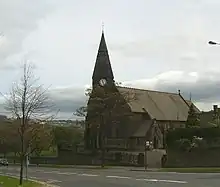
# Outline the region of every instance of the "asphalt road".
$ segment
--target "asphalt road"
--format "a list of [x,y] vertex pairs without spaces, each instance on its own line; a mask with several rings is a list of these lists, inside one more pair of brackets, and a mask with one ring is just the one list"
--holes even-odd
[[[170,186],[177,187],[181,186],[186,187],[219,187],[220,183],[220,174],[213,174],[209,173],[205,174],[189,174],[169,173],[136,171],[130,171],[126,168],[108,169],[104,170],[94,169],[85,169],[63,168],[57,168],[29,167],[28,170],[28,177],[34,180],[38,180],[63,187],[71,187],[75,186],[80,187],[134,187],[166,187]],[[0,173],[3,174],[18,176],[19,174],[19,168],[10,166],[8,167],[0,167]]]

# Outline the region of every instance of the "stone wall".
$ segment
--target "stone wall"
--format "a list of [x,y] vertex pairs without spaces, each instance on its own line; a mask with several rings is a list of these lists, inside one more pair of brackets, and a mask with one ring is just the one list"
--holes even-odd
[[[97,155],[85,154],[77,154],[73,152],[63,152],[61,155],[60,153],[58,157],[31,157],[30,159],[30,163],[33,164],[49,164],[68,165],[100,165],[101,159],[101,152],[96,154]],[[144,165],[144,152],[138,153],[140,152],[107,152],[109,153],[105,153],[105,164],[109,165],[120,166],[136,166],[143,167]],[[164,154],[165,154],[165,150],[154,150],[152,151],[148,151],[147,154],[147,164],[149,168],[160,168],[161,166],[161,159]],[[8,161],[11,163],[18,163],[20,162],[19,157],[7,157]]]
[[151,168],[160,168],[162,163],[161,162],[162,156],[166,154],[166,151],[163,149],[154,149],[156,150],[148,151],[147,154],[147,159],[148,167]]
[[[30,163],[33,164],[47,164],[64,165],[93,165],[97,162],[96,161],[93,157],[90,156],[77,154],[78,155],[65,155],[67,156],[62,155],[61,157],[31,157],[30,159]],[[20,161],[19,157],[7,157],[8,162],[11,163],[20,163]]]
[[215,148],[209,149],[211,148],[207,149],[195,149],[189,152],[186,152],[174,150],[168,150],[167,153],[167,161],[165,165],[165,167],[220,167],[220,150],[219,148]]

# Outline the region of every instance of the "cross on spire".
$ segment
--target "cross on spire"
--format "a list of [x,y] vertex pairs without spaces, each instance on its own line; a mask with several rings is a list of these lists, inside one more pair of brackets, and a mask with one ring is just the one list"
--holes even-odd
[[104,22],[102,22],[102,33],[104,33]]

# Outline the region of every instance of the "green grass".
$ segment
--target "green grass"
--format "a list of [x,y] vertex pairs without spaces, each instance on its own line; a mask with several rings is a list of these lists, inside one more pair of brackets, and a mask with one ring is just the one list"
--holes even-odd
[[158,170],[158,171],[165,172],[172,172],[187,173],[220,173],[220,168],[218,167],[199,167],[195,168],[163,168]]
[[[11,177],[5,176],[0,176],[0,186],[9,187],[19,187],[19,179]],[[24,180],[23,183],[22,187],[43,187],[42,185],[34,182]]]

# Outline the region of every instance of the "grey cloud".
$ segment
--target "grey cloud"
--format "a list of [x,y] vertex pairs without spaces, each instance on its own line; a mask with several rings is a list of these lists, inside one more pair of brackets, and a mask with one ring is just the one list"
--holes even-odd
[[58,110],[65,113],[65,112],[69,113],[67,112],[72,112],[72,113],[76,111],[79,107],[84,106],[85,106],[86,102],[85,104],[85,100],[82,100],[80,97],[79,100],[75,101],[70,99],[68,100],[62,100],[56,101],[54,102],[55,106],[54,109]]
[[[48,92],[49,97],[52,103],[53,104],[51,109],[50,110],[53,115],[57,113],[58,111],[58,118],[63,118],[61,119],[67,118],[65,119],[73,117],[74,118],[78,118],[75,116],[73,116],[73,114],[79,107],[84,106],[85,106],[87,101],[87,97],[85,95],[85,88],[81,87],[66,87],[62,88],[59,88],[49,89]],[[4,109],[4,101],[2,98],[0,101],[0,114],[4,114],[9,115],[10,113]]]
[[66,88],[61,88],[51,89],[49,93],[50,95],[50,97],[54,103],[54,110],[58,110],[63,113],[72,113],[76,111],[79,107],[87,105],[86,104],[87,98],[85,95],[85,88],[81,87],[68,87]]
[[[1,28],[0,32],[3,33],[3,37],[1,38],[0,47],[0,58],[1,64],[5,62],[6,58],[19,52],[22,48],[22,42],[29,34],[31,32],[37,28],[38,20],[42,19],[49,11],[52,7],[49,1],[41,0],[34,1],[24,0],[15,1],[13,0],[4,0],[0,2],[0,28]],[[1,68],[2,64],[0,67]]]
[[[199,74],[196,81],[192,81],[193,77],[191,77],[186,73],[182,75],[184,80],[180,80],[175,82],[173,81],[171,82],[162,80],[158,80],[153,87],[153,89],[162,91],[173,92],[177,93],[179,88],[181,90],[181,94],[187,99],[189,99],[191,93],[194,102],[200,102],[205,103],[211,107],[211,102],[220,102],[220,72],[205,72]],[[62,88],[51,90],[51,96],[55,103],[57,109],[60,109],[61,112],[70,113],[74,111],[81,106],[85,106],[88,98],[85,95],[85,88],[78,88],[71,87],[67,88]],[[142,84],[142,88],[149,89],[149,87]],[[135,85],[131,83],[130,86],[139,87],[138,84]],[[175,77],[172,78],[175,80]]]
[[[181,90],[181,94],[185,97],[183,98],[189,99],[191,93],[193,101],[196,102],[201,102],[210,105],[209,109],[211,106],[210,102],[216,102],[220,101],[220,72],[205,72],[207,73],[200,74],[196,81],[191,80],[187,82],[182,80],[174,82],[159,80],[156,83],[153,87],[153,89],[163,91],[171,92],[175,92],[177,93],[179,88]],[[56,95],[57,100],[55,100],[57,107],[60,107],[61,111],[68,112],[73,112],[78,108],[85,105],[87,100],[87,99],[84,95],[84,89],[82,88],[78,88],[74,90],[74,88],[68,89],[69,91],[68,97],[64,94],[64,90],[60,89],[60,94]],[[187,79],[187,81],[190,77],[192,79],[193,78],[186,75],[188,74],[183,74],[183,78]],[[138,83],[135,85],[131,83],[129,86],[140,87]],[[142,88],[149,89],[149,87],[142,84]]]
[[[86,105],[87,101],[88,98],[85,95],[85,88],[83,87],[62,87],[60,88],[52,88],[48,90],[48,95],[50,100],[52,104],[52,108],[51,106],[50,111],[53,115],[54,114],[59,111],[59,114],[60,118],[68,118],[72,116],[72,115],[79,107],[84,106]],[[0,113],[7,114],[8,112],[4,110],[4,103],[3,99],[1,100],[0,101]]]
[[163,36],[159,35],[160,36],[156,36],[148,38],[145,35],[145,39],[141,40],[136,40],[122,44],[113,44],[111,45],[112,49],[121,53],[127,56],[127,55],[135,57],[139,57],[141,56],[146,57],[150,55],[156,55],[158,54],[166,56],[172,54],[174,54],[174,50],[178,52],[187,50],[187,47],[191,47],[191,43],[190,42],[191,40],[195,41],[199,41],[203,38],[193,38],[192,36],[178,35],[170,35],[172,36],[167,35]]
[[[156,83],[154,83],[153,89],[162,91],[175,92],[177,93],[179,88],[184,98],[188,99],[191,91],[193,102],[199,102],[207,104],[211,108],[211,103],[220,101],[220,72],[205,72],[198,75],[196,80],[194,80],[186,73],[181,76],[186,80],[181,80],[174,82],[166,81],[162,79],[161,80],[157,79]],[[85,87],[75,87],[71,87],[51,89],[49,91],[50,98],[51,98],[55,105],[52,112],[54,113],[59,110],[59,118],[70,118],[77,108],[81,107],[86,105],[88,99],[85,95]],[[140,87],[134,80],[134,83],[130,83],[129,86]],[[145,89],[149,89],[149,87],[143,85],[143,82],[141,87]],[[2,107],[0,104],[0,114]],[[175,80],[175,77],[172,78]],[[77,117],[72,117],[75,118]]]
[[190,52],[188,53],[187,53],[183,55],[182,54],[179,58],[180,60],[186,62],[184,63],[196,61],[198,60],[198,54],[194,52],[195,53]]
[[[205,103],[220,101],[220,94],[219,96],[220,90],[220,72],[203,72],[205,73],[200,73],[196,81],[192,81],[193,77],[190,77],[192,79],[188,81],[185,81],[189,79],[189,75],[184,74],[182,79],[181,82],[170,82],[158,81],[155,85],[155,89],[157,90],[173,92],[178,92],[178,90],[180,90],[183,96],[187,99],[189,99],[191,92],[192,99],[197,102],[207,102]],[[172,78],[175,80],[175,77]]]
[[202,80],[203,79],[199,80],[195,83],[190,83],[174,84],[164,83],[166,84],[160,83],[156,84],[156,89],[166,91],[175,92],[179,89],[184,97],[184,98],[189,99],[190,92],[193,100],[199,102],[211,102],[220,100],[220,94],[219,96],[220,90],[220,81],[216,81]]

